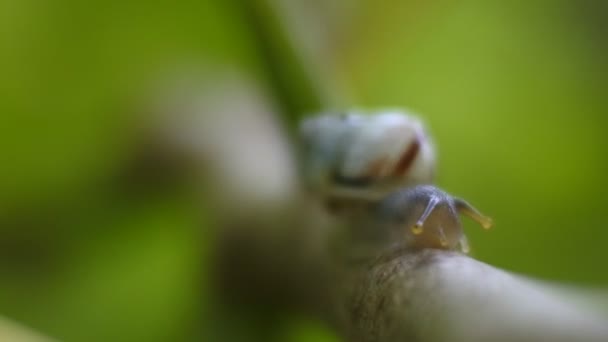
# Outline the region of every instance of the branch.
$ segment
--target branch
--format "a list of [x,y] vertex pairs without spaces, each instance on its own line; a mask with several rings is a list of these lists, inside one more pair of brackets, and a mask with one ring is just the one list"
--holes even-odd
[[350,303],[350,340],[360,341],[608,341],[608,319],[591,308],[582,305],[552,286],[511,274],[458,253],[430,249],[416,252],[400,250],[393,251],[373,262],[362,274]]

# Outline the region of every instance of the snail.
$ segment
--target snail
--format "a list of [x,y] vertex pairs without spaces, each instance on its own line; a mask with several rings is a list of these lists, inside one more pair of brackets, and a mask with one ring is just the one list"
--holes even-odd
[[392,110],[368,115],[358,112],[351,112],[338,115],[320,115],[304,120],[300,127],[303,146],[303,163],[305,180],[315,196],[325,203],[329,213],[340,219],[348,231],[347,244],[355,258],[372,255],[390,246],[398,245],[413,249],[431,248],[457,250],[468,253],[470,249],[460,221],[459,213],[469,216],[488,230],[493,222],[464,200],[453,196],[432,185],[435,168],[435,151],[421,121],[416,117],[401,111]]
[[442,190],[432,185],[420,185],[414,187],[399,189],[382,200],[374,207],[373,212],[374,229],[384,229],[390,231],[390,235],[402,236],[402,240],[398,238],[407,247],[411,249],[431,248],[455,250],[459,249],[464,253],[468,253],[470,249],[466,236],[463,231],[459,214],[465,215],[473,219],[485,229],[491,228],[493,224],[492,219],[484,215],[466,201],[458,197],[454,197]]
[[358,199],[377,201],[397,188],[432,182],[435,168],[435,154],[433,146],[420,119],[403,111],[388,110],[369,115],[354,111],[337,115],[322,115],[305,119],[299,127],[303,144],[304,176],[309,186],[318,194],[326,198],[343,199]]

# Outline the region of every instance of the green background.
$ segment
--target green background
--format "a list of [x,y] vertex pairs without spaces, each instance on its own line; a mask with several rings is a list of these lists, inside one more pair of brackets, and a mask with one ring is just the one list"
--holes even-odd
[[[606,210],[608,79],[608,6],[603,1],[367,1],[295,1],[273,6],[261,1],[75,1],[1,0],[0,11],[0,313],[59,339],[71,341],[165,341],[202,339],[208,319],[206,277],[215,213],[193,203],[191,190],[179,182],[124,182],[123,175],[142,141],[137,129],[145,118],[137,109],[148,86],[180,65],[226,65],[261,81],[283,110],[283,117],[293,127],[302,114],[323,108],[359,108],[410,107],[426,121],[439,151],[438,185],[464,198],[495,219],[495,229],[485,233],[469,220],[465,223],[475,257],[498,267],[543,279],[600,287],[608,286]],[[286,318],[274,327],[276,340],[299,341],[333,340],[322,324],[299,318]]]

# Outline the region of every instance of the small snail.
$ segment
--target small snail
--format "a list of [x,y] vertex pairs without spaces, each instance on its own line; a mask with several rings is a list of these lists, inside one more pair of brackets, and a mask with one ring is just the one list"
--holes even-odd
[[435,152],[420,120],[416,117],[401,111],[380,111],[372,116],[357,112],[351,112],[339,115],[323,115],[309,118],[303,121],[300,128],[304,152],[304,177],[316,193],[328,198],[345,198],[377,201],[396,189],[402,187],[432,182],[435,168]]
[[459,214],[464,214],[474,219],[486,229],[492,227],[492,221],[462,199],[451,196],[433,185],[420,185],[432,183],[435,169],[435,152],[420,120],[401,111],[382,111],[372,115],[353,112],[340,115],[323,115],[306,119],[301,125],[304,174],[307,184],[335,217],[345,224],[347,231],[347,249],[356,258],[372,256],[387,247],[404,244],[409,249],[432,248],[458,250],[468,254],[469,246],[461,225]]
[[485,229],[489,229],[493,224],[492,220],[482,214],[465,200],[452,196],[440,189],[430,185],[420,185],[414,187],[401,189],[391,194],[377,204],[374,210],[373,218],[376,223],[383,226],[375,229],[387,229],[391,231],[390,235],[400,235],[406,246],[412,249],[428,248],[447,249],[453,250],[458,248],[465,253],[469,253],[469,246],[461,225],[459,214],[468,216],[477,222]]

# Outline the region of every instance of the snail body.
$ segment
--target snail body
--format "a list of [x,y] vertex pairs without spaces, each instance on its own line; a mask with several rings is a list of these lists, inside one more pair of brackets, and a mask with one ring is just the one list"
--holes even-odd
[[493,225],[492,220],[482,214],[465,200],[455,197],[432,185],[420,185],[414,187],[400,189],[391,194],[378,203],[373,210],[373,219],[376,224],[382,226],[380,229],[389,231],[391,235],[396,235],[398,241],[403,241],[404,245],[411,249],[432,248],[453,250],[458,249],[467,254],[469,250],[469,245],[463,230],[459,215],[462,214],[468,216],[477,222],[485,229],[489,229]]

